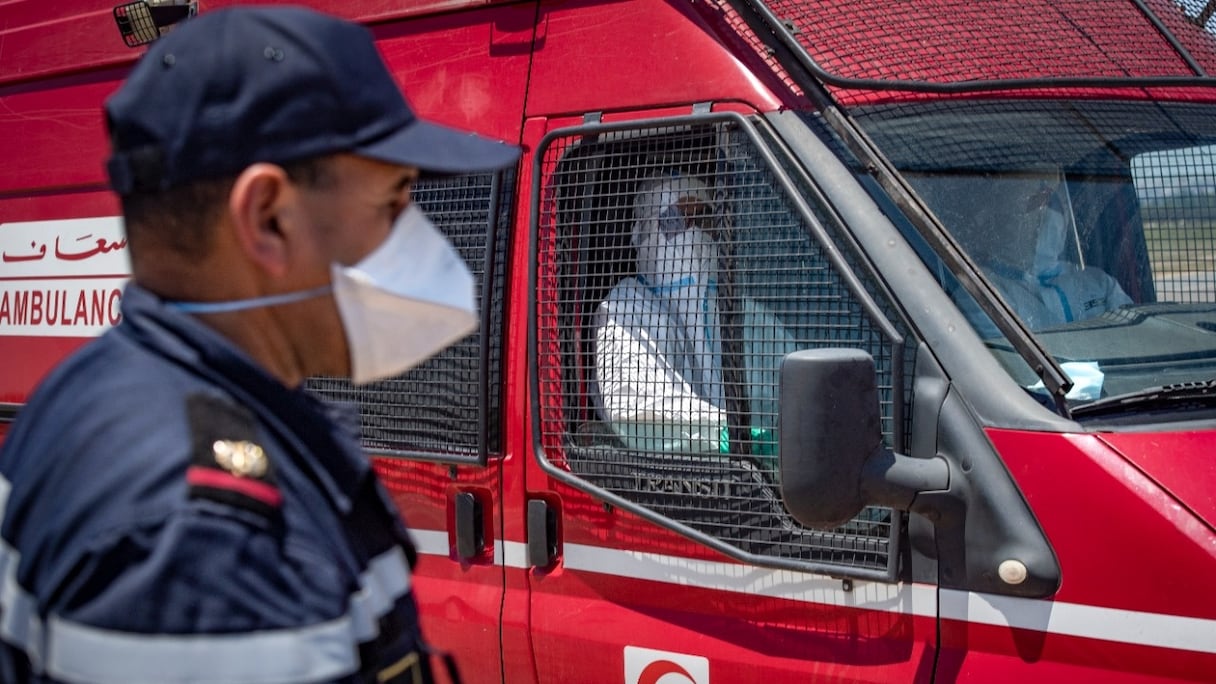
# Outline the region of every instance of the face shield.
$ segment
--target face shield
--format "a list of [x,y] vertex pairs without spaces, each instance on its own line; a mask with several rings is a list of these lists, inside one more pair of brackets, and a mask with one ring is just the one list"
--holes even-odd
[[1043,182],[1040,187],[1028,200],[1026,215],[1032,221],[1031,230],[1036,237],[1034,253],[1029,271],[1032,276],[1041,280],[1051,278],[1061,273],[1064,262],[1068,261],[1066,251],[1070,235],[1073,231],[1071,204],[1066,185],[1061,181],[1053,183]]

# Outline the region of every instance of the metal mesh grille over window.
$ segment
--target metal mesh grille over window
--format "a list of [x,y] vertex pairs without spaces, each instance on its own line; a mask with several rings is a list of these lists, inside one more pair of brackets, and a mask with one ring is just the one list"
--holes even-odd
[[310,378],[308,388],[329,399],[358,404],[364,447],[379,453],[438,458],[444,460],[478,460],[501,449],[502,330],[505,311],[505,263],[508,238],[511,174],[505,172],[498,181],[493,173],[421,180],[414,188],[413,199],[457,249],[475,275],[479,312],[484,323],[478,330],[422,364],[396,378],[357,387],[345,380],[332,378]]
[[1155,295],[1158,301],[1188,304],[1209,304],[1216,300],[1216,233],[1212,228],[1216,210],[1216,148],[1209,145],[1145,154],[1137,158],[1132,166],[1139,192],[1148,261],[1152,264]]
[[[1041,233],[1025,198],[1039,190],[1048,176],[1065,182],[1068,235],[1058,260],[1109,273],[1132,303],[1210,304],[1216,292],[1213,234],[1216,132],[1209,106],[1181,103],[989,99],[984,101],[928,102],[855,108],[853,117],[915,187],[963,247],[1001,284],[1009,269],[1034,273],[1034,256]],[[1016,311],[1038,330],[1036,315],[1015,304]],[[1104,318],[1116,319],[1113,309]]]
[[878,364],[887,443],[903,438],[891,415],[905,399],[892,400],[903,365],[902,343],[891,340],[846,282],[809,226],[821,217],[802,215],[742,119],[691,121],[686,125],[557,137],[543,152],[537,264],[537,368],[544,456],[555,472],[605,491],[634,508],[738,556],[813,565],[845,564],[891,575],[898,519],[888,509],[869,509],[840,529],[825,533],[802,528],[787,515],[780,500],[777,463],[779,366],[784,355],[797,349],[850,346],[871,352]]
[[1191,77],[1216,71],[1216,44],[1212,39],[1212,19],[1204,3],[1191,0],[1124,0],[1100,2],[1089,0],[1026,0],[1006,3],[941,0],[915,3],[845,3],[816,0],[770,0],[765,3],[786,25],[814,62],[834,78],[943,84],[992,79]]

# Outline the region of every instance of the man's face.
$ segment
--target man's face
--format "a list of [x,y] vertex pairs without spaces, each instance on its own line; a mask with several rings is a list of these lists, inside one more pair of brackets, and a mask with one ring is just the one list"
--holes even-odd
[[354,265],[384,241],[397,217],[409,205],[413,185],[419,175],[417,169],[390,164],[352,155],[340,155],[335,157],[324,179],[314,187],[302,187],[301,204],[315,229],[317,257],[328,258],[327,264]]
[[[397,218],[410,202],[412,187],[418,176],[418,170],[351,155],[340,155],[333,160],[321,182],[313,186],[297,185],[298,194],[292,215],[304,227],[295,246],[296,256],[289,289],[306,289],[331,282],[331,265],[350,266],[356,264],[384,242]],[[290,322],[302,343],[296,346],[310,350],[304,365],[315,375],[345,376],[349,374],[349,353],[346,339],[334,299],[330,296],[318,298],[308,316],[295,318]]]

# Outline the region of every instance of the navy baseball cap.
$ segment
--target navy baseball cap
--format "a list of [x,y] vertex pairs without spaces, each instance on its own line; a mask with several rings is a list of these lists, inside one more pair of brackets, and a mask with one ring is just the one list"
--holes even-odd
[[345,152],[420,169],[424,176],[492,171],[513,163],[520,155],[517,147],[420,119],[411,109],[375,47],[371,33],[363,26],[304,8],[243,6],[220,9],[183,22],[153,44],[105,106],[112,154],[106,165],[113,189],[119,193],[166,189],[196,180],[234,175],[256,162],[286,163],[327,154]]

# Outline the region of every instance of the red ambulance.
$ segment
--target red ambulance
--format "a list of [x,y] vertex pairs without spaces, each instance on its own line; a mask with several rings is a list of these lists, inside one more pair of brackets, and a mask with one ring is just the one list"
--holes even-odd
[[[413,106],[427,117],[522,144],[525,156],[512,171],[424,182],[415,198],[459,248],[479,279],[481,325],[476,333],[403,377],[365,387],[317,377],[309,386],[329,398],[361,404],[364,442],[420,545],[416,587],[430,638],[456,655],[467,682],[681,684],[760,682],[1216,682],[1216,75],[1216,2],[1205,0],[909,0],[895,4],[812,0],[315,0],[303,3],[367,23]],[[129,265],[117,202],[106,186],[102,105],[141,51],[127,47],[188,3],[164,0],[119,9],[99,0],[13,0],[0,8],[0,436],[49,367],[115,322]],[[716,256],[703,340],[720,366],[710,439],[692,440],[675,405],[622,418],[607,409],[605,377],[634,370],[631,359],[604,354],[613,292],[638,274],[639,196],[661,177],[696,178]],[[200,0],[200,13],[232,2]]]

